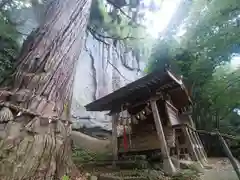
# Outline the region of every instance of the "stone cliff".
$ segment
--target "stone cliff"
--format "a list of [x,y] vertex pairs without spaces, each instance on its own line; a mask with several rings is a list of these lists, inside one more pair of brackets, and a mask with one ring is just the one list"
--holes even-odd
[[[119,88],[140,77],[141,73],[140,67],[141,67],[140,63],[136,59],[131,51],[126,53],[126,48],[122,44],[118,43],[116,45],[110,40],[102,42],[94,38],[91,34],[87,34],[86,37],[85,47],[80,58],[78,62],[76,74],[75,79],[74,90],[73,107],[73,116],[81,117],[81,120],[75,121],[74,126],[78,126],[83,125],[89,126],[96,125],[103,126],[108,129],[110,128],[109,123],[110,117],[106,116],[106,112],[87,112],[83,106],[118,89]],[[82,119],[85,117],[89,117],[89,119]]]

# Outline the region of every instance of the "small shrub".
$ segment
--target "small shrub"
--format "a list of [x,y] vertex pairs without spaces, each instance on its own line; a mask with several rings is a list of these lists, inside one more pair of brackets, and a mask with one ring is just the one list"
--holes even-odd
[[65,174],[62,178],[62,180],[69,180],[71,179],[67,176]]
[[73,160],[77,162],[82,162],[97,161],[107,160],[108,159],[108,155],[103,153],[97,153],[89,152],[85,150],[76,148],[76,149],[73,150]]

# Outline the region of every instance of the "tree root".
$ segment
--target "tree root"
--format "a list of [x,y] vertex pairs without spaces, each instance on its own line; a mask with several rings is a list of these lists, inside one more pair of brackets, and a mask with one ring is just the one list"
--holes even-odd
[[[9,136],[1,142],[0,147],[0,179],[3,180],[39,180],[48,179],[50,180],[59,179],[63,176],[62,172],[70,173],[71,168],[72,164],[70,155],[68,155],[69,151],[65,148],[66,146],[63,139],[56,137],[54,133],[44,134],[39,134],[31,135],[28,133],[23,137]],[[12,126],[17,126],[13,123],[11,128],[16,129]]]
[[33,114],[23,114],[19,116],[16,116],[8,121],[5,127],[5,136],[0,143],[0,180],[59,180],[65,175],[71,176],[72,175],[71,171],[75,168],[71,158],[71,138],[70,140],[71,129],[70,125],[65,124],[59,120],[54,123],[50,122],[44,118],[37,116],[33,117]]

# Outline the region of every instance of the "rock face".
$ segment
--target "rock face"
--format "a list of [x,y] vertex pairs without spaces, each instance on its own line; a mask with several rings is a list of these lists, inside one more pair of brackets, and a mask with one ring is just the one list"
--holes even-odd
[[[110,40],[103,40],[104,42],[98,40],[94,38],[91,34],[87,34],[86,37],[85,48],[78,62],[76,74],[75,78],[74,91],[74,96],[73,100],[72,111],[73,115],[82,118],[74,122],[74,127],[82,126],[83,124],[87,126],[102,126],[107,129],[111,129],[110,123],[111,118],[107,116],[107,112],[87,112],[84,107],[87,104],[110,93],[127,84],[135,80],[141,76],[141,66],[134,56],[132,52],[127,52],[126,48],[122,44],[118,43],[116,45]],[[85,117],[90,117],[87,119],[82,119]]]
[[[86,34],[84,50],[79,58],[76,69],[72,107],[73,120],[74,124],[73,125],[75,129],[82,126],[91,127],[99,126],[109,130],[111,129],[110,121],[111,119],[105,114],[108,112],[87,112],[84,107],[87,104],[112,92],[134,80],[138,79],[141,75],[141,69],[143,69],[144,63],[138,61],[131,51],[127,51],[126,47],[122,44],[114,42],[110,39],[96,39],[94,36],[87,32]],[[20,11],[16,11],[13,16],[14,19],[27,20],[17,28],[23,35],[23,39],[35,28],[39,25],[39,12],[31,8],[27,8]]]

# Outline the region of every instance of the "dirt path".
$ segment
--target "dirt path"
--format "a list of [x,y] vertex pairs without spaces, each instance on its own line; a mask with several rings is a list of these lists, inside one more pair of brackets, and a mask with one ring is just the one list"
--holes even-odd
[[208,160],[208,164],[212,166],[214,168],[206,170],[205,170],[204,174],[201,177],[202,180],[238,180],[237,176],[228,159],[224,158],[212,158]]

